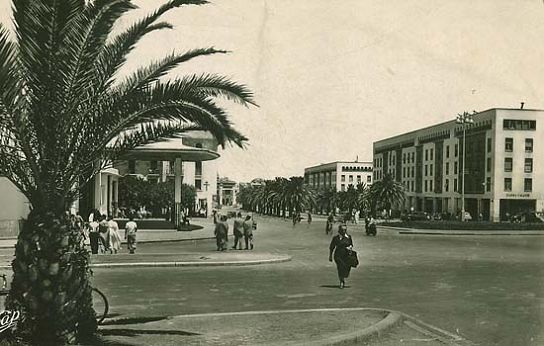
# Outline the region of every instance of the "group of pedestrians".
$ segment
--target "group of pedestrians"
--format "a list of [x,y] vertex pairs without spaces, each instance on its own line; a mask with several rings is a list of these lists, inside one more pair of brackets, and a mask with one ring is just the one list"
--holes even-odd
[[[242,239],[245,245],[244,250],[254,250],[253,237],[253,230],[255,226],[251,216],[247,215],[244,219],[241,212],[238,212],[235,217],[233,223],[233,230],[234,242],[232,248],[242,250]],[[214,234],[216,238],[217,247],[217,251],[226,251],[228,247],[228,236],[229,230],[228,219],[226,215],[220,215],[217,221],[217,216],[214,214],[214,219],[215,225]]]
[[[75,221],[79,225],[84,238],[85,243],[90,245],[91,254],[117,254],[121,249],[121,238],[118,223],[114,220],[112,216],[107,216],[95,210],[89,216],[88,222],[84,223],[81,217],[78,215],[74,217]],[[127,249],[132,255],[136,249],[136,235],[138,227],[131,214],[125,226],[125,239],[127,242]]]

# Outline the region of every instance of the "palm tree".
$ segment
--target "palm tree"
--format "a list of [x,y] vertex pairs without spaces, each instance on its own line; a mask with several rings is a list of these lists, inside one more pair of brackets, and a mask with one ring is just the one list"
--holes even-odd
[[21,311],[23,317],[15,331],[17,336],[34,343],[58,344],[76,342],[97,331],[92,304],[88,252],[81,246],[81,234],[71,227],[65,212],[78,195],[79,189],[110,162],[134,147],[173,136],[181,132],[198,129],[211,132],[222,146],[229,141],[241,147],[247,139],[232,127],[227,113],[215,101],[220,97],[246,105],[253,104],[252,94],[245,86],[216,75],[193,75],[164,81],[163,76],[180,64],[197,57],[226,52],[212,48],[197,49],[182,53],[173,53],[121,79],[118,74],[128,55],[141,39],[149,33],[171,28],[171,24],[158,20],[163,14],[182,5],[205,4],[206,0],[170,0],[117,35],[111,30],[123,15],[136,7],[131,0],[45,0],[39,1],[13,0],[14,35],[0,23],[0,174],[8,178],[28,199],[32,208],[19,234],[12,266],[14,274],[7,304],[8,309]]
[[353,211],[359,208],[359,193],[354,186],[350,184],[345,191],[340,191],[339,196],[340,208],[345,211],[347,211],[348,215],[352,215]]
[[358,193],[358,203],[357,207],[360,212],[361,213],[365,214],[370,208],[371,197],[370,188],[363,182],[359,183],[358,182],[356,189]]
[[339,194],[334,188],[330,187],[326,187],[318,191],[316,198],[317,204],[322,212],[323,209],[328,213],[332,211],[334,212],[339,203]]
[[389,211],[389,215],[391,213],[391,209],[394,205],[398,205],[403,202],[405,198],[404,189],[403,185],[400,183],[395,181],[391,174],[386,174],[382,180],[376,182],[372,185],[371,190],[372,199],[374,204],[374,208],[378,207],[382,207]]
[[295,177],[291,177],[286,183],[283,192],[283,198],[290,212],[290,216],[297,215],[306,209],[310,209],[316,205],[315,200],[315,195],[313,190],[306,185],[304,181],[304,177],[299,176]]

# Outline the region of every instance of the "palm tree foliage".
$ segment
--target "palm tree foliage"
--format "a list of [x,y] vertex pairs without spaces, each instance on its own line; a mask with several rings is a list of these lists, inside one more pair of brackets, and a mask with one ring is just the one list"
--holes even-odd
[[394,180],[393,176],[390,174],[385,174],[383,179],[374,183],[371,188],[371,193],[375,206],[379,208],[383,208],[387,210],[391,210],[395,206],[400,204],[405,200],[404,188],[402,184]]
[[282,177],[278,177],[273,180],[265,180],[262,184],[254,185],[245,184],[241,186],[238,199],[244,208],[267,215],[282,216],[286,217],[288,212],[290,216],[297,213],[314,208],[316,204],[316,199],[314,191],[304,184],[304,177],[292,177],[288,179]]
[[370,197],[371,199],[369,188],[363,183],[359,183],[355,188],[352,184],[348,185],[347,189],[338,193],[339,206],[343,210],[347,211],[350,216],[353,211],[359,210],[360,212],[364,212],[368,210],[370,203]]
[[136,8],[131,0],[13,0],[14,34],[0,23],[0,175],[7,177],[29,200],[32,210],[20,233],[13,263],[14,276],[8,302],[10,308],[22,310],[25,317],[15,332],[33,341],[62,343],[75,341],[97,329],[92,314],[87,251],[80,245],[81,235],[71,228],[63,213],[78,195],[79,187],[87,182],[109,162],[133,147],[174,136],[181,132],[197,129],[210,131],[221,145],[231,142],[241,146],[247,139],[232,127],[228,114],[215,102],[219,97],[245,105],[253,104],[252,93],[245,86],[216,75],[192,75],[167,81],[162,77],[180,64],[198,57],[226,53],[214,48],[196,49],[182,53],[173,53],[121,79],[117,76],[128,55],[145,35],[173,27],[160,19],[163,14],[180,6],[205,4],[205,0],[170,0],[120,33],[114,35],[112,28],[124,14]]

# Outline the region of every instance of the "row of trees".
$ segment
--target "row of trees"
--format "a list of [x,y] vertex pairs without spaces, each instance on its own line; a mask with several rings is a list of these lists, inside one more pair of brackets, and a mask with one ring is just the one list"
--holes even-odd
[[334,187],[328,187],[315,190],[304,183],[304,177],[292,177],[288,179],[279,176],[273,180],[266,180],[261,184],[253,185],[249,184],[241,185],[238,197],[243,209],[252,211],[267,215],[281,216],[285,217],[307,210],[316,211],[322,213],[335,213],[337,209],[350,214],[357,210],[364,214],[375,214],[376,210],[386,209],[390,212],[393,207],[401,204],[404,200],[404,187],[390,175],[385,175],[383,179],[370,186],[363,183],[356,185],[349,185],[345,191],[338,192]]

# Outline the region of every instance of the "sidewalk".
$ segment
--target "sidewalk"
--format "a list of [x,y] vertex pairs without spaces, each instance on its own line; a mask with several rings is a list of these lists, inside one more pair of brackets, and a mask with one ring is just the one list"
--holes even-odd
[[470,341],[420,321],[400,312],[373,308],[326,308],[320,309],[249,311],[222,313],[195,314],[174,316],[106,319],[99,329],[104,343],[140,345],[237,345],[341,345],[352,344],[381,345],[384,341],[396,346],[400,343],[408,345],[419,345],[424,339],[425,345],[436,346],[445,344],[456,345],[471,345]]
[[[214,238],[213,229],[213,222],[206,219],[198,219],[197,225],[204,227],[202,229],[190,231],[162,230],[138,230],[138,243],[165,242],[171,242],[193,240],[212,239]],[[15,238],[6,238],[0,239],[0,249],[5,248],[12,248],[15,246],[17,239]],[[121,237],[124,237],[124,230],[120,230]],[[125,244],[126,242],[123,238],[122,243]]]

